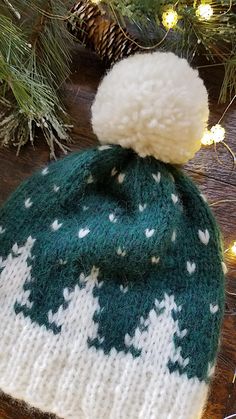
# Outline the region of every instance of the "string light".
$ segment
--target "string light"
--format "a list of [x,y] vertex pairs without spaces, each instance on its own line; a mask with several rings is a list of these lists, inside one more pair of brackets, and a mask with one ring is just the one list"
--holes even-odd
[[236,240],[231,248],[232,253],[236,256]]
[[216,143],[224,141],[225,137],[225,129],[219,124],[217,124],[213,126],[210,131],[212,135],[215,144]]
[[201,140],[201,143],[204,145],[211,145],[214,143],[216,143],[223,142],[225,138],[225,129],[220,124],[216,124],[209,130],[205,130],[204,134]]
[[197,9],[196,14],[199,18],[199,19],[204,20],[210,20],[213,14],[213,10],[210,4],[206,3],[203,3],[199,5]]
[[163,11],[162,18],[162,22],[165,28],[170,29],[171,29],[175,27],[178,21],[178,17],[179,19],[177,12],[171,8],[164,12]]
[[211,132],[207,129],[206,129],[203,136],[201,140],[202,145],[209,146],[207,145],[212,145],[214,142],[212,138]]
[[232,246],[228,248],[224,251],[224,253],[228,253],[230,250],[231,252],[235,257],[236,255],[236,241],[234,241]]

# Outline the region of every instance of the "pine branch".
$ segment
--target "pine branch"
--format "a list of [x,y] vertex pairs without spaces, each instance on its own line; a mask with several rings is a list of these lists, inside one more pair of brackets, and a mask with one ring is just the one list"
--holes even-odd
[[20,20],[21,16],[17,9],[15,9],[13,5],[7,0],[3,0],[12,13],[13,13],[18,20],[19,18]]
[[[20,4],[12,1],[12,7],[17,8],[22,17],[21,26],[16,25],[7,15],[7,11],[1,9],[0,20],[0,77],[1,81],[0,88],[0,93],[3,98],[0,105],[0,137],[3,145],[16,144],[18,149],[28,141],[33,142],[39,128],[50,148],[51,156],[55,158],[55,145],[59,146],[65,153],[68,148],[62,142],[69,142],[70,138],[67,131],[69,127],[67,123],[68,119],[62,105],[58,88],[69,75],[70,55],[69,49],[72,43],[72,39],[66,30],[63,19],[67,9],[64,4],[59,1],[55,7],[51,1],[37,2],[37,5],[27,0],[21,0]],[[40,5],[46,7],[43,12],[39,10]]]
[[[201,2],[197,0],[177,0],[167,0],[127,0],[104,0],[102,1],[110,10],[111,16],[117,23],[126,25],[126,18],[135,24],[140,34],[140,39],[144,41],[143,46],[151,46],[157,44],[164,38],[164,40],[161,44],[161,49],[171,51],[196,63],[204,58],[209,65],[216,64],[220,64],[225,67],[225,74],[220,95],[220,101],[224,101],[236,93],[236,53],[235,49],[236,41],[236,0],[213,0],[209,3],[213,9],[213,15],[209,20],[199,19],[196,12],[198,6]],[[179,19],[176,26],[167,32],[162,23],[162,19],[163,11],[172,7],[178,14]]]

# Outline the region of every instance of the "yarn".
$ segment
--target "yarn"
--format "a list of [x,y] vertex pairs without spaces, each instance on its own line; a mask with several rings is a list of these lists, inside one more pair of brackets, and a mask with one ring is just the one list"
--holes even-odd
[[92,122],[93,128],[101,143],[110,144],[118,144],[126,148],[133,148],[141,157],[152,156],[162,161],[177,164],[187,163],[201,147],[201,140],[207,125],[209,113],[207,92],[202,81],[199,77],[197,71],[191,68],[187,61],[178,57],[172,53],[155,52],[151,54],[138,54],[129,57],[114,65],[101,82],[92,109]]

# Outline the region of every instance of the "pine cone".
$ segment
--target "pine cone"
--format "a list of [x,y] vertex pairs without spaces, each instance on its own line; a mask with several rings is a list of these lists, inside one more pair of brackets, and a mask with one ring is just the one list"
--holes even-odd
[[122,28],[112,20],[103,8],[94,3],[90,0],[81,0],[72,8],[70,16],[68,19],[68,29],[81,43],[95,52],[101,58],[105,65],[110,66],[119,60],[132,54],[140,48],[133,42],[131,35],[128,32],[126,28]]

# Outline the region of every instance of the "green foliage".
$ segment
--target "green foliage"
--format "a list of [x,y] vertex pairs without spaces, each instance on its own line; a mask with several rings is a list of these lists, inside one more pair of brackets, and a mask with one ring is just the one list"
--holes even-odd
[[69,5],[61,1],[33,1],[25,0],[8,2],[4,0],[4,5],[0,4],[0,128],[0,138],[3,145],[15,144],[18,149],[29,140],[33,143],[37,129],[41,130],[50,148],[51,156],[55,157],[55,143],[66,152],[67,147],[62,143],[70,141],[67,122],[68,119],[61,103],[59,88],[70,73],[70,48],[73,40],[66,30],[65,18]]
[[[224,102],[235,94],[236,88],[236,0],[215,0],[211,1],[197,0],[188,1],[160,0],[103,0],[109,7],[113,16],[119,22],[124,22],[125,17],[134,23],[140,32],[142,43],[141,47],[153,47],[155,49],[156,44],[160,49],[171,51],[181,56],[185,57],[191,62],[211,67],[218,65],[224,66],[225,70],[225,75],[222,81],[222,87],[219,99]],[[162,21],[163,12],[172,7],[178,14],[178,23],[174,28],[169,30],[164,27]],[[197,9],[201,3],[210,4],[213,10],[213,16],[208,20],[200,19],[197,13]]]
[[[70,141],[68,119],[60,97],[60,89],[70,72],[72,37],[67,31],[65,21],[74,0],[0,0],[0,144],[7,145],[14,144],[19,148],[29,140],[33,142],[40,129],[50,148],[51,156],[55,157],[55,148],[56,144],[66,152],[67,148],[65,143]],[[211,66],[220,65],[224,66],[225,72],[219,100],[224,102],[236,93],[236,0],[216,0],[211,3],[214,13],[210,20],[200,20],[196,14],[196,10],[201,0],[190,1],[142,0],[103,0],[109,7],[114,18],[121,23],[127,18],[136,25],[141,37],[144,46],[169,50],[187,58],[190,62],[204,59],[203,65]],[[179,19],[175,28],[168,31],[162,24],[162,17],[163,11],[172,7],[178,12]]]

